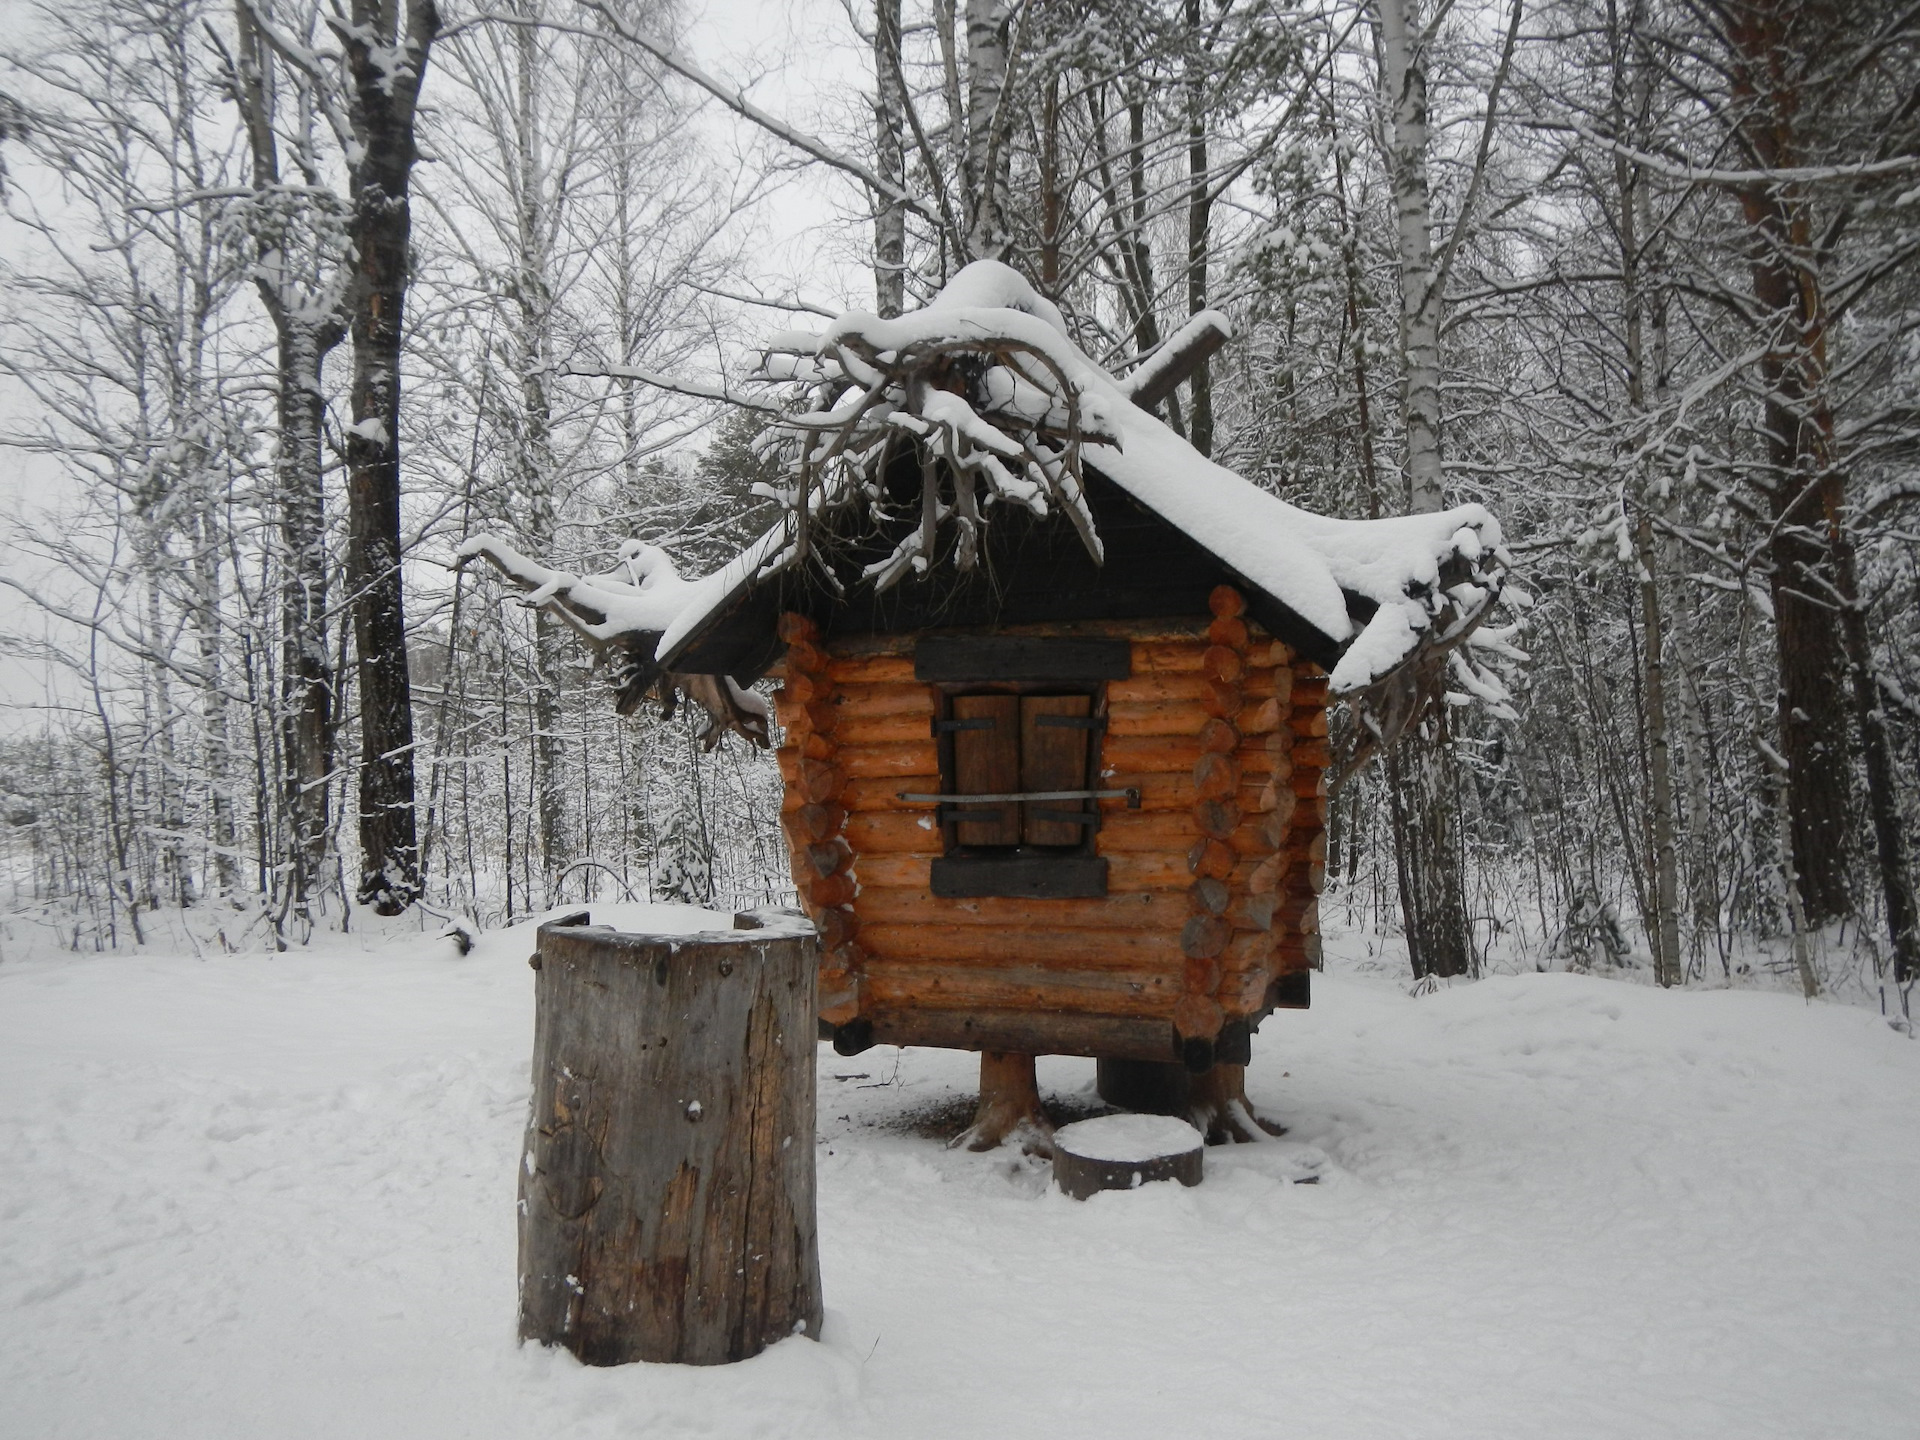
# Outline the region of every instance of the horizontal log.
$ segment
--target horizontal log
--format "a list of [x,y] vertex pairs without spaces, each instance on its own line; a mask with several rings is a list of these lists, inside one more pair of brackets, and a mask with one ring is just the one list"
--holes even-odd
[[917,811],[903,809],[849,813],[844,833],[857,858],[877,853],[906,852],[940,852],[941,838],[930,806]]
[[1216,1035],[1225,1017],[1220,1007],[1208,997],[1189,993],[1181,996],[1175,1005],[1172,1017],[1176,1031],[1185,1039],[1205,1039]]
[[914,666],[911,654],[881,654],[853,656],[830,654],[825,670],[827,676],[843,686],[850,683],[877,685],[914,681]]
[[1133,643],[1132,655],[1134,678],[1151,674],[1184,673],[1198,673],[1207,642],[1198,638],[1171,641],[1137,641]]
[[906,714],[916,714],[929,719],[935,710],[933,692],[927,684],[909,680],[905,683],[860,684],[842,681],[837,683],[839,693],[833,703],[842,721]]
[[1076,929],[1033,925],[1015,931],[979,925],[917,921],[860,924],[859,942],[878,960],[957,961],[970,965],[1027,965],[1064,971],[1172,968],[1179,958],[1177,931],[1162,933],[1123,929]]
[[1132,738],[1166,736],[1192,736],[1195,732],[1198,713],[1197,702],[1111,702],[1107,712],[1106,736]]
[[1223,976],[1220,960],[1216,957],[1188,957],[1183,960],[1182,973],[1182,984],[1184,991],[1210,996],[1217,988]]
[[1177,934],[1186,917],[1187,903],[1180,891],[1170,889],[1071,899],[1028,899],[1001,897],[940,898],[925,886],[910,888],[879,885],[861,868],[861,889],[853,907],[862,925],[935,923],[1038,929],[1120,929],[1157,932],[1168,938]]
[[776,633],[779,639],[789,645],[799,642],[816,641],[820,633],[817,623],[809,617],[797,611],[785,611],[779,616],[776,625]]
[[786,723],[783,707],[833,702],[837,697],[836,686],[826,675],[818,672],[800,671],[789,676],[780,689],[775,692],[776,704],[782,707],[782,724]]
[[1244,619],[1237,616],[1218,616],[1208,628],[1207,637],[1211,644],[1228,648],[1245,654],[1250,640],[1250,633]]
[[1230,800],[1209,799],[1197,801],[1192,811],[1195,828],[1199,833],[1216,839],[1227,840],[1241,824],[1244,813],[1239,805]]
[[804,640],[796,640],[789,643],[785,659],[786,676],[790,679],[802,673],[825,673],[829,657],[817,644]]
[[1275,938],[1266,932],[1239,931],[1234,934],[1223,952],[1221,963],[1224,975],[1238,975],[1253,970],[1271,973],[1275,946]]
[[857,921],[853,910],[849,907],[821,907],[813,918],[824,950],[831,952],[851,942],[857,928]]
[[984,963],[960,965],[875,958],[862,978],[862,1001],[876,1009],[951,1009],[967,1007],[1108,1015],[1141,1018],[1169,1018],[1181,994],[1177,961],[1165,974],[1151,970],[1101,972],[1057,970],[1029,965]]
[[1213,615],[1218,618],[1239,616],[1245,611],[1246,603],[1243,595],[1232,586],[1221,585],[1214,588],[1209,594],[1209,608]]
[[938,773],[909,775],[887,775],[849,780],[839,801],[850,813],[905,810],[917,814],[933,815],[932,805],[914,805],[898,800],[899,793],[940,793],[942,784]]
[[[1191,672],[1156,672],[1108,682],[1106,694],[1110,705],[1133,703],[1184,703],[1198,706],[1205,702],[1218,683],[1197,669]],[[1243,694],[1259,701],[1274,694],[1274,671],[1256,669],[1248,672],[1240,687]]]
[[1207,694],[1202,698],[1201,707],[1206,714],[1226,719],[1234,719],[1244,710],[1249,698],[1240,684],[1209,679]]
[[[807,903],[810,911],[849,905],[855,899],[855,881],[851,875],[843,872],[824,877],[796,872],[796,887]],[[797,872],[802,868],[795,866]]]
[[1320,967],[1323,962],[1323,950],[1318,933],[1278,939],[1274,943],[1274,970],[1276,974],[1287,974]]
[[836,874],[848,867],[851,859],[851,851],[844,839],[837,837],[829,841],[805,845],[804,856],[814,875],[822,878]]
[[824,761],[804,760],[799,763],[799,773],[792,781],[811,804],[829,804],[837,799],[846,779],[845,771],[837,765]]
[[1215,999],[1229,1019],[1244,1018],[1263,1010],[1270,979],[1270,972],[1263,967],[1224,975],[1220,987],[1215,993]]
[[809,803],[796,812],[796,827],[799,833],[808,840],[817,843],[826,841],[838,835],[844,825],[847,813],[843,806],[838,804],[823,805]]
[[1301,737],[1295,739],[1290,752],[1295,769],[1309,766],[1324,769],[1331,765],[1331,755],[1329,743],[1324,739],[1313,739]]
[[1231,924],[1219,915],[1198,915],[1189,917],[1181,928],[1179,940],[1182,955],[1189,959],[1211,958],[1222,953],[1233,936]]
[[1265,736],[1283,728],[1291,712],[1278,700],[1271,697],[1243,710],[1235,722],[1241,732],[1248,736]]
[[1233,900],[1232,890],[1224,881],[1210,877],[1202,877],[1195,880],[1188,890],[1188,907],[1190,913],[1198,915],[1219,915],[1227,912]]
[[1328,714],[1322,706],[1302,706],[1296,701],[1291,713],[1289,727],[1296,736],[1324,737],[1328,732]]
[[[1141,775],[1189,773],[1204,753],[1196,733],[1181,735],[1138,737],[1108,736],[1101,750],[1101,775],[1112,778],[1119,786],[1133,785]],[[1243,772],[1265,775],[1272,772],[1277,760],[1262,741],[1245,741],[1232,753]]]
[[1036,1054],[1060,1054],[1161,1061],[1176,1059],[1171,1022],[1165,1016],[1132,1017],[1092,1014],[1037,1013],[1026,1009],[994,1009],[970,1005],[959,1009],[915,1008],[899,1010],[875,1009],[869,1015],[876,1043]]
[[1238,859],[1228,843],[1209,838],[1201,838],[1188,850],[1187,867],[1196,877],[1228,879],[1234,874]]
[[1197,797],[1204,800],[1219,800],[1237,795],[1242,779],[1242,768],[1232,756],[1204,751],[1195,763],[1193,774]]
[[869,778],[877,776],[922,776],[937,773],[939,769],[934,741],[929,735],[916,741],[889,744],[841,745],[836,758],[848,778]]
[[1294,703],[1303,706],[1326,706],[1331,699],[1327,677],[1316,671],[1312,677],[1302,676],[1297,671],[1292,672],[1291,689]]
[[932,738],[932,713],[930,708],[918,711],[855,716],[843,713],[832,732],[836,744],[845,751],[875,745],[887,745],[918,742]]
[[1221,719],[1208,719],[1201,728],[1198,737],[1203,751],[1223,754],[1235,752],[1242,742],[1241,732],[1232,724]]
[[1238,895],[1227,912],[1227,917],[1238,931],[1267,932],[1271,930],[1273,917],[1278,907],[1280,897],[1275,893],[1257,895],[1249,892]]
[[1245,659],[1238,651],[1223,645],[1212,645],[1204,652],[1202,662],[1202,674],[1215,681],[1239,685],[1248,677],[1248,667]]

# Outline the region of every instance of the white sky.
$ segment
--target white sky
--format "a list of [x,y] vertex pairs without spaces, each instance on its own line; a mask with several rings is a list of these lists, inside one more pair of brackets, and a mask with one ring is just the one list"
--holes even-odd
[[[689,0],[685,48],[690,58],[716,77],[746,87],[757,105],[827,139],[842,136],[859,123],[858,100],[866,85],[865,51],[837,0]],[[871,274],[858,260],[867,239],[857,187],[815,165],[793,169],[753,216],[756,281],[765,295],[795,294],[834,308],[871,305]],[[56,461],[0,449],[0,518],[56,511],[71,491]],[[56,694],[70,703],[80,698],[35,665],[0,656],[0,735],[39,725],[39,707]],[[791,153],[710,100],[702,112],[712,144],[723,155],[751,151],[770,159],[791,160]],[[0,589],[0,631],[41,633],[24,598]],[[0,0],[0,28],[16,39],[31,29],[36,8],[31,0]],[[31,559],[14,546],[0,521],[0,572],[37,581]],[[756,306],[745,317],[750,327],[770,332],[801,321]],[[0,421],[17,424],[25,409],[22,397],[0,381]],[[434,72],[430,70],[426,98],[432,102]]]

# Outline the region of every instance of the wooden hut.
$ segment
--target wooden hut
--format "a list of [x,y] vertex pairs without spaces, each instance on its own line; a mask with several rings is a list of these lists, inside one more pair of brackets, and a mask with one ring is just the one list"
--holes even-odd
[[1105,1092],[1151,1105],[1201,1075],[1188,1101],[1217,1132],[1249,1129],[1239,1078],[1254,1028],[1274,1010],[1308,1006],[1326,854],[1330,686],[1365,699],[1371,734],[1395,733],[1431,698],[1433,659],[1471,633],[1500,588],[1499,528],[1482,509],[1358,524],[1309,516],[1198,456],[1146,410],[1225,329],[1207,316],[1126,381],[1109,377],[1068,342],[1057,314],[1002,266],[972,266],[934,307],[894,322],[851,316],[823,337],[783,337],[768,363],[773,378],[817,391],[813,411],[789,409],[779,423],[795,433],[784,519],[734,564],[700,582],[683,582],[656,552],[629,551],[624,575],[587,580],[537,566],[496,540],[472,545],[610,656],[627,706],[651,688],[693,690],[723,725],[764,734],[748,686],[773,676],[793,882],[824,940],[820,1020],[843,1054],[875,1044],[948,1046],[983,1052],[983,1105],[971,1137],[986,1145],[1039,1120],[1031,1056],[1099,1056]]

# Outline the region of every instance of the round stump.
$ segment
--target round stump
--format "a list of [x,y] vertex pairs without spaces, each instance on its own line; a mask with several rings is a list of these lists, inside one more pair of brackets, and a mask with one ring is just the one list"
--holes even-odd
[[1081,1121],[1056,1130],[1053,1135],[1054,1177],[1059,1188],[1074,1199],[1083,1199],[1100,1190],[1125,1190],[1156,1181],[1175,1180],[1186,1186],[1198,1185],[1202,1178],[1205,1138],[1188,1122],[1169,1116],[1121,1114]]
[[610,1365],[639,1360],[707,1364],[742,1360],[797,1332],[818,1338],[822,1317],[815,1211],[815,980],[818,945],[809,925],[755,916],[759,928],[680,935],[629,934],[578,923],[542,925],[538,939],[533,1097],[520,1183],[520,1329],[521,1337],[564,1346],[587,1364]]

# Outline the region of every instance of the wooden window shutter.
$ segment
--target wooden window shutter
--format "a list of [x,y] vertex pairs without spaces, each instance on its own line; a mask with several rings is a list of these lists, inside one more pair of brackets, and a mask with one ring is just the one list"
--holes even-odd
[[[1021,700],[1014,695],[976,695],[955,697],[952,702],[954,767],[954,794],[1001,794],[1020,791]],[[953,838],[959,845],[1010,846],[1021,843],[1020,804],[1006,801],[997,806],[957,807]]]
[[[1086,789],[1092,700],[1090,695],[1023,696],[1019,703],[1020,748],[1020,790],[1032,793]],[[1086,825],[1080,817],[1093,818],[1085,800],[1026,801],[1022,829],[1024,844],[1046,846],[1078,846],[1086,836]]]

